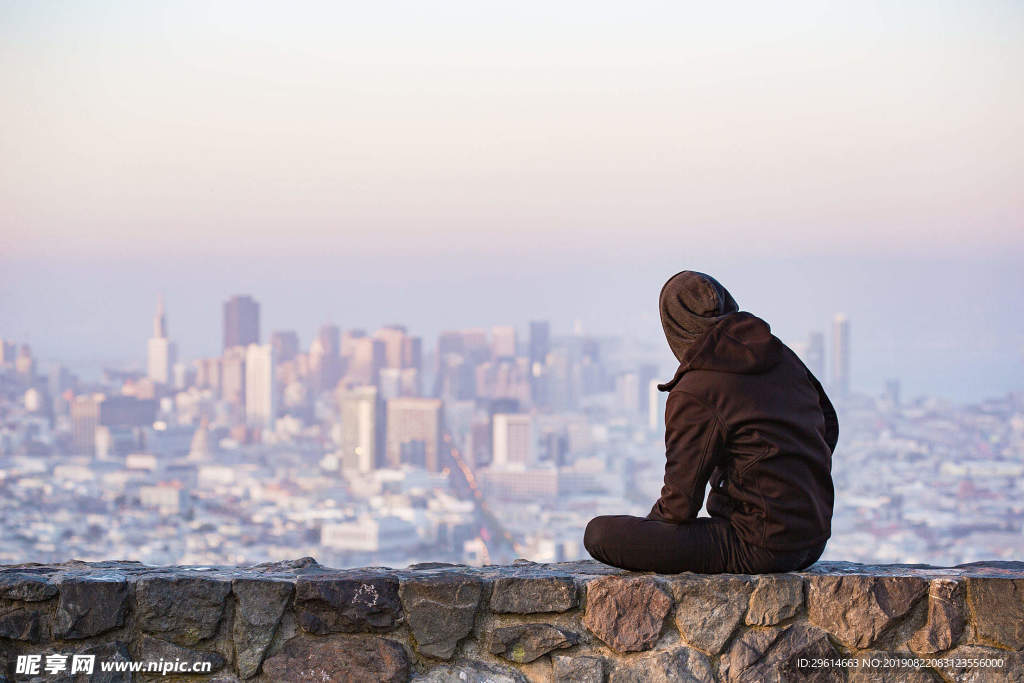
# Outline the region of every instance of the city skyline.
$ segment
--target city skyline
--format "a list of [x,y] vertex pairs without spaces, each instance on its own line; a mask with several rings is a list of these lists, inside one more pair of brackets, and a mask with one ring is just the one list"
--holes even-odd
[[163,290],[176,313],[174,331],[183,356],[211,355],[222,341],[207,334],[218,313],[201,303],[248,290],[262,301],[270,329],[310,329],[326,320],[368,329],[400,319],[429,338],[457,324],[489,326],[536,318],[659,343],[655,295],[666,278],[684,268],[712,273],[787,341],[800,340],[842,309],[855,320],[859,391],[881,391],[887,378],[900,376],[908,393],[972,401],[1024,387],[1024,320],[1010,314],[1024,285],[1019,177],[1024,176],[1024,149],[1016,131],[1024,106],[1017,65],[1024,60],[1024,13],[1016,3],[996,2],[888,5],[682,6],[651,2],[504,6],[486,11],[457,1],[435,11],[312,4],[306,21],[269,3],[182,3],[160,8],[129,3],[9,4],[0,9],[0,83],[8,94],[1,137],[0,200],[6,211],[0,231],[0,334],[29,342],[43,360],[63,359],[83,372],[133,360],[138,337],[127,321],[151,315],[153,295]]

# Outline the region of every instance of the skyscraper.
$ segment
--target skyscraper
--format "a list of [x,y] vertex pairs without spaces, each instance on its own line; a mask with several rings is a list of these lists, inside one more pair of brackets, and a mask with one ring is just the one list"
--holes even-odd
[[848,395],[850,387],[850,324],[845,314],[839,313],[834,316],[833,323],[832,368],[832,386],[838,396],[843,398]]
[[341,354],[341,335],[338,326],[331,324],[326,324],[321,326],[310,347],[310,366],[313,382],[313,386],[316,391],[331,390],[337,385],[342,376],[343,366]]
[[72,439],[73,453],[77,455],[93,455],[95,451],[95,432],[99,425],[100,409],[100,404],[103,399],[103,395],[78,395],[71,401],[70,412],[72,427]]
[[386,401],[386,454],[387,462],[390,467],[396,467],[403,462],[420,466],[434,473],[439,470],[439,461],[441,426],[441,403],[440,399],[403,397]]
[[176,346],[167,338],[167,328],[164,299],[161,294],[158,301],[157,311],[154,317],[153,326],[153,336],[148,340],[147,373],[148,377],[154,381],[164,384],[170,384],[172,368],[176,362]]
[[514,357],[516,354],[516,331],[514,327],[510,326],[494,326],[491,331],[492,339],[492,358],[497,359],[507,357]]
[[534,458],[533,429],[531,416],[527,414],[511,414],[495,413],[492,419],[493,430],[492,459],[491,467],[502,468],[511,466],[529,467],[533,465]]
[[806,365],[819,381],[823,381],[825,377],[825,346],[824,335],[820,332],[812,332],[809,336],[806,351]]
[[236,346],[247,346],[254,343],[258,343],[260,337],[259,304],[248,295],[237,295],[232,297],[224,305],[223,349],[227,349]]
[[269,345],[250,344],[246,349],[245,366],[245,408],[246,422],[250,425],[271,428],[276,417],[277,399],[275,369],[273,347]]
[[550,348],[550,325],[548,321],[531,321],[529,325],[530,334],[529,339],[529,359],[531,366],[538,363],[543,365]]
[[280,363],[286,362],[295,358],[299,352],[299,339],[297,333],[292,330],[282,330],[271,333],[270,342],[275,351],[275,359]]
[[369,472],[377,467],[383,440],[383,414],[381,402],[376,387],[364,386],[345,391],[338,391],[338,397],[341,419],[341,437],[340,452],[342,468],[349,471]]

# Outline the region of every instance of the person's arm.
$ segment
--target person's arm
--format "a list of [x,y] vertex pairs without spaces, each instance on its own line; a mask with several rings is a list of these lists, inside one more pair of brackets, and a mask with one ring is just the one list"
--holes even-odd
[[820,382],[809,369],[805,367],[809,380],[817,392],[820,406],[824,417],[825,429],[824,437],[830,451],[834,453],[838,438],[838,431],[839,427],[837,415],[834,407],[823,388]]
[[666,465],[664,483],[659,500],[654,505],[648,515],[649,519],[678,523],[696,517],[703,504],[705,488],[712,470],[718,463],[720,446],[724,433],[724,428],[710,407],[693,395],[678,391],[672,391],[667,399],[665,425]]

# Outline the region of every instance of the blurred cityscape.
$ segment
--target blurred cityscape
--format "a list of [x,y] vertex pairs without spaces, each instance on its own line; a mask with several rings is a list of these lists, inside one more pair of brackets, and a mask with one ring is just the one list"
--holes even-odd
[[[432,347],[399,323],[370,332],[325,323],[305,346],[296,330],[261,335],[260,304],[250,296],[235,296],[223,304],[223,353],[214,358],[178,359],[162,298],[157,305],[143,371],[105,370],[101,378],[85,381],[58,363],[40,368],[28,345],[0,340],[0,563],[133,559],[152,564],[244,564],[308,556],[335,567],[445,561],[479,564],[514,560],[557,561],[587,557],[581,538],[586,522],[596,514],[646,514],[659,495],[664,471],[663,427],[664,395],[655,388],[675,371],[665,341],[591,336],[578,329],[556,336],[548,322],[442,332]],[[947,564],[1024,556],[1024,398],[1017,393],[969,406],[923,397],[905,400],[895,378],[878,397],[851,391],[850,321],[837,314],[828,336],[815,330],[804,340],[786,340],[826,385],[840,415],[840,440],[832,465],[837,496],[831,539],[823,559]]]

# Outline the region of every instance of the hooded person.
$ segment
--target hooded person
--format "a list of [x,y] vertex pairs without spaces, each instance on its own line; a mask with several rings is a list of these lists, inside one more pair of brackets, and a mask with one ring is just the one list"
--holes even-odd
[[[647,516],[609,515],[592,518],[583,537],[586,549],[598,560],[627,569],[673,573],[683,571],[753,573],[801,569],[819,558],[829,537],[834,494],[830,459],[838,438],[838,417],[819,382],[797,356],[772,333],[766,321],[740,309],[729,291],[710,275],[690,270],[679,272],[664,284],[658,300],[666,341],[680,365],[671,380],[657,387],[668,394],[665,417],[666,468],[661,495]],[[708,517],[697,518],[709,480],[712,488],[707,498]]]

